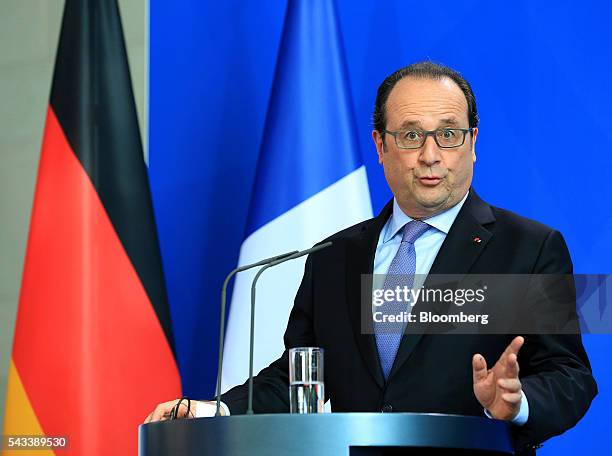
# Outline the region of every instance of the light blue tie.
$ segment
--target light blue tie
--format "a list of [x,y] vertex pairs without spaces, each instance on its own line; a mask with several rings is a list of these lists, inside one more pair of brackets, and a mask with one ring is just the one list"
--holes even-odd
[[[402,240],[399,248],[391,263],[384,282],[383,290],[395,290],[398,286],[401,290],[405,286],[410,289],[413,285],[416,268],[416,255],[414,242],[431,227],[424,222],[419,220],[414,220],[404,225]],[[374,328],[376,341],[381,365],[386,380],[393,365],[405,326],[405,323],[374,322]],[[385,315],[398,315],[408,310],[409,303],[404,300],[387,301],[375,310]]]

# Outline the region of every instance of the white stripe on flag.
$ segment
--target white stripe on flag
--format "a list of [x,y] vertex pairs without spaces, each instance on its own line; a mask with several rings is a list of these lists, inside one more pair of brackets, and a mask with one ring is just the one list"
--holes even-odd
[[[372,212],[365,167],[361,167],[270,222],[250,235],[243,243],[240,254],[239,264],[246,264],[287,251],[306,249],[337,231],[372,217]],[[305,258],[300,258],[267,270],[258,281],[255,333],[254,373],[258,372],[280,356],[284,349],[283,336],[296,293],[303,274]],[[237,275],[227,328],[225,346],[222,391],[245,382],[248,376],[249,333],[250,325],[250,292],[251,282],[258,269],[254,269]]]

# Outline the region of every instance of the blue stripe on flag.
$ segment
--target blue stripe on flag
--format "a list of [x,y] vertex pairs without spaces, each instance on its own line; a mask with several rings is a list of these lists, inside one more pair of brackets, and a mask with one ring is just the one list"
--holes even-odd
[[358,168],[362,164],[358,143],[341,37],[333,1],[314,1],[297,0],[289,2],[266,122],[247,225],[246,236]]

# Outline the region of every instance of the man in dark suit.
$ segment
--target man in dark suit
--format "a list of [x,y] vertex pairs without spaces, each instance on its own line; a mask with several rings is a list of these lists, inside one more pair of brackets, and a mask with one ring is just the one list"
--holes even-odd
[[[383,411],[431,412],[486,416],[511,421],[517,450],[529,452],[546,439],[572,427],[584,414],[598,391],[579,334],[531,334],[523,336],[463,334],[402,334],[389,338],[374,327],[374,335],[362,329],[361,274],[572,274],[572,262],[562,235],[555,230],[482,201],[471,187],[478,120],[475,99],[469,84],[458,73],[446,67],[426,62],[405,67],[386,78],[379,88],[375,108],[373,137],[385,175],[394,197],[378,216],[330,236],[332,246],[309,256],[284,337],[285,347],[316,346],[325,348],[325,387],[334,411],[347,412]],[[288,350],[254,378],[254,412],[287,412],[289,408],[288,387]],[[222,395],[225,413],[238,414],[246,412],[247,384],[236,387]],[[160,405],[146,420],[164,419],[175,401]]]

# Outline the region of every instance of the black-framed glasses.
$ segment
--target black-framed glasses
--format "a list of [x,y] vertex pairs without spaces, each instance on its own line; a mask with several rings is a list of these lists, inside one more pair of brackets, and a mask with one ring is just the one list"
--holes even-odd
[[456,148],[461,146],[465,143],[465,138],[468,132],[472,132],[472,128],[439,128],[434,130],[425,130],[411,129],[396,131],[383,130],[384,132],[394,137],[397,147],[403,149],[418,149],[423,146],[428,136],[432,135],[439,148]]

